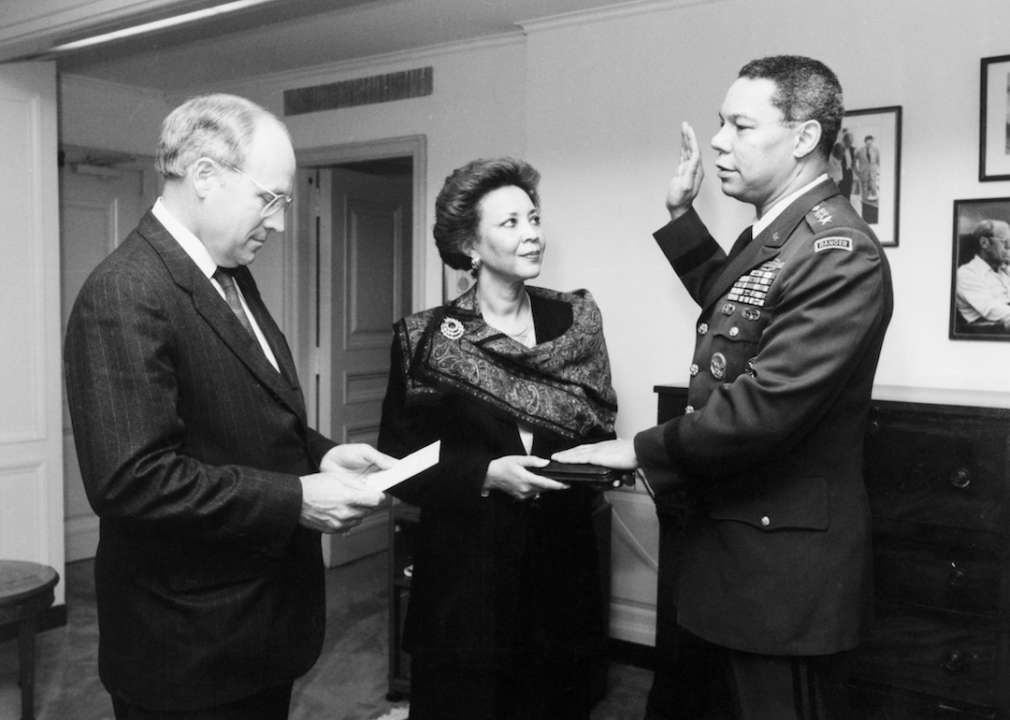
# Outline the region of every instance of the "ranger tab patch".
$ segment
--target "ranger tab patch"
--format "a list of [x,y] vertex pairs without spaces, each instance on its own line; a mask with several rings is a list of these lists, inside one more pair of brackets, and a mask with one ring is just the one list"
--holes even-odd
[[843,250],[851,253],[853,246],[853,242],[851,238],[839,236],[834,237],[827,237],[816,240],[814,244],[814,252],[818,253],[825,250]]

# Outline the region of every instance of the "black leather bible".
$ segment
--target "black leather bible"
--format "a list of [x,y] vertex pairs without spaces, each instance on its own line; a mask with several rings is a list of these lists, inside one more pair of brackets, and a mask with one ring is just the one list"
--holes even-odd
[[546,466],[541,468],[528,468],[532,472],[563,483],[586,482],[611,486],[617,484],[634,485],[635,479],[634,473],[591,464],[563,463],[552,461]]

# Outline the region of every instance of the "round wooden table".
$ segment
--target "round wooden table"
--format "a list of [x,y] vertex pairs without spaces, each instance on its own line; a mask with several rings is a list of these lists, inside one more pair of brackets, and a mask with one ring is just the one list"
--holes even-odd
[[39,613],[54,603],[54,588],[59,580],[59,575],[53,568],[32,562],[0,560],[0,625],[19,623],[18,649],[19,653],[19,684],[21,689],[22,711],[22,720],[34,720],[34,676],[36,619]]

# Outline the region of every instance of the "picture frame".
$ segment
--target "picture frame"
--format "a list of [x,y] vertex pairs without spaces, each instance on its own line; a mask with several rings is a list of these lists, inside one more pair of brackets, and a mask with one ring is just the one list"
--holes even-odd
[[1010,180],[1010,55],[1004,55],[981,59],[980,84],[980,138],[979,181],[991,181]]
[[950,303],[949,338],[953,340],[975,340],[1010,341],[1010,333],[1001,322],[987,318],[993,312],[985,307],[993,303],[993,293],[1000,293],[999,282],[1007,289],[1007,304],[1010,305],[1010,274],[1003,278],[991,274],[991,259],[1000,251],[995,249],[994,240],[1001,244],[1004,259],[1010,259],[1010,197],[955,200],[953,210],[953,243]]
[[898,247],[899,240],[902,109],[900,105],[845,111],[842,127],[830,157],[831,173],[843,194],[874,231],[883,246]]

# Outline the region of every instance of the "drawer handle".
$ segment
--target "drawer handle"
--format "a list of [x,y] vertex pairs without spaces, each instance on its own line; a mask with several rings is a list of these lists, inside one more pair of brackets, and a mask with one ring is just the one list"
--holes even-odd
[[942,665],[943,669],[950,673],[956,673],[961,671],[966,667],[965,655],[962,651],[954,650],[949,653],[943,660]]
[[949,586],[952,588],[959,588],[965,585],[967,577],[965,571],[959,568],[954,563],[950,563],[952,568],[948,578]]
[[970,485],[971,479],[971,474],[966,468],[958,468],[951,473],[950,482],[955,488],[964,489]]

